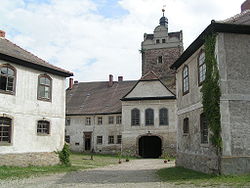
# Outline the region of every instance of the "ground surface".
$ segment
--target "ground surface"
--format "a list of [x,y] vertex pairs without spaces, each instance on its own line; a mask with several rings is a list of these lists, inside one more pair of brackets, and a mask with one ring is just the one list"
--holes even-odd
[[49,187],[53,188],[70,187],[100,187],[104,188],[121,187],[134,187],[138,188],[157,187],[175,187],[174,185],[160,182],[158,177],[155,172],[159,169],[174,166],[174,162],[166,164],[163,163],[163,160],[157,159],[142,159],[138,160],[132,160],[129,162],[124,162],[121,164],[107,166],[88,170],[72,172],[60,174],[53,174],[48,176],[44,176],[32,178],[12,180],[0,180],[0,187],[7,188],[18,188],[31,188],[35,187],[40,188]]

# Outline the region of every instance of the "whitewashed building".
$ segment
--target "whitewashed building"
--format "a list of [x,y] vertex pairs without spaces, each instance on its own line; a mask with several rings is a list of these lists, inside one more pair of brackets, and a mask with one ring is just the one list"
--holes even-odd
[[5,33],[0,30],[0,165],[18,165],[22,166],[33,165],[50,165],[59,163],[58,157],[53,151],[61,150],[64,144],[65,118],[65,78],[74,75],[70,72],[54,66],[37,57],[14,44],[5,38]]

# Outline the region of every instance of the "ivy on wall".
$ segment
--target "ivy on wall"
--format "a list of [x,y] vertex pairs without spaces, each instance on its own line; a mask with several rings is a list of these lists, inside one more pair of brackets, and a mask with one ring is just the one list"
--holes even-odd
[[212,144],[217,150],[217,156],[221,155],[222,143],[221,133],[220,110],[220,99],[221,93],[219,83],[219,72],[217,62],[215,56],[215,51],[216,35],[214,34],[206,37],[204,47],[205,45],[205,55],[206,73],[206,77],[204,82],[202,86],[201,92],[203,93],[202,98],[203,109],[206,116],[206,119],[209,126],[209,129],[211,133],[210,139]]

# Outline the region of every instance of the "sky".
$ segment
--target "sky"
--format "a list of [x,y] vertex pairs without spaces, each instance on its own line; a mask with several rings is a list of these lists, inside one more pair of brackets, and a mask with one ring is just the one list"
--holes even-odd
[[182,30],[185,50],[196,38],[211,22],[211,20],[223,20],[240,13],[240,7],[244,0],[166,0],[0,0],[0,30],[6,31],[6,38],[50,63],[70,71],[74,73],[74,80],[83,81],[103,81],[108,80],[108,75],[111,73],[116,81],[118,76],[123,76],[124,80],[133,80],[141,78],[141,55],[139,52],[144,33],[153,33],[154,28],[159,24],[159,20],[162,15],[161,9],[165,5],[165,15],[168,19],[168,26],[169,32]]

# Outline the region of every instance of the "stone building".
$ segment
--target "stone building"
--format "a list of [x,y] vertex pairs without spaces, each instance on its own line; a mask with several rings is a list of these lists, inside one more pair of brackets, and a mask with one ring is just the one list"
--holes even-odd
[[[177,156],[176,165],[208,173],[218,172],[220,168],[222,174],[250,173],[250,134],[249,132],[250,118],[249,114],[250,110],[250,66],[249,62],[250,46],[250,10],[245,10],[243,5],[242,13],[222,22],[213,21],[184,52],[176,62],[170,67],[177,71],[176,75],[177,83],[177,114],[178,118],[177,137]],[[221,92],[220,103],[222,147],[222,156],[218,159],[214,148],[211,143],[209,127],[206,121],[203,111],[201,88],[206,75],[206,71],[204,47],[204,38],[212,34],[216,34],[215,56],[218,64],[219,74],[219,83]]]
[[[113,81],[113,77],[111,74],[108,82],[76,82],[73,84],[72,78],[70,81],[70,86],[67,90],[66,118],[66,141],[70,143],[70,148],[75,151],[89,151],[93,149],[95,152],[110,153],[121,151],[121,150],[132,155],[139,155],[143,157],[158,157],[165,152],[176,154],[176,103],[175,94],[169,90],[174,88],[175,82],[174,71],[170,70],[169,66],[176,60],[183,50],[182,39],[182,32],[168,33],[167,19],[164,15],[160,20],[160,25],[156,27],[154,34],[144,35],[144,40],[142,43],[142,78],[138,81],[123,81],[122,77],[118,77],[118,81]],[[170,87],[165,86],[167,82]]]
[[178,58],[182,54],[183,50],[183,40],[182,31],[174,32],[168,32],[168,19],[164,15],[164,8],[163,11],[163,15],[160,19],[159,24],[154,30],[154,34],[150,34],[144,33],[144,40],[141,44],[142,64],[142,75],[144,75],[150,71],[154,71],[159,78],[171,89],[175,90],[175,71],[170,69],[170,67]]
[[9,41],[5,37],[5,32],[0,31],[0,165],[18,165],[22,166],[33,165],[51,165],[56,164],[60,161],[54,151],[61,150],[64,143],[65,102],[65,81],[66,77],[72,76],[72,73],[52,65],[46,62]]

